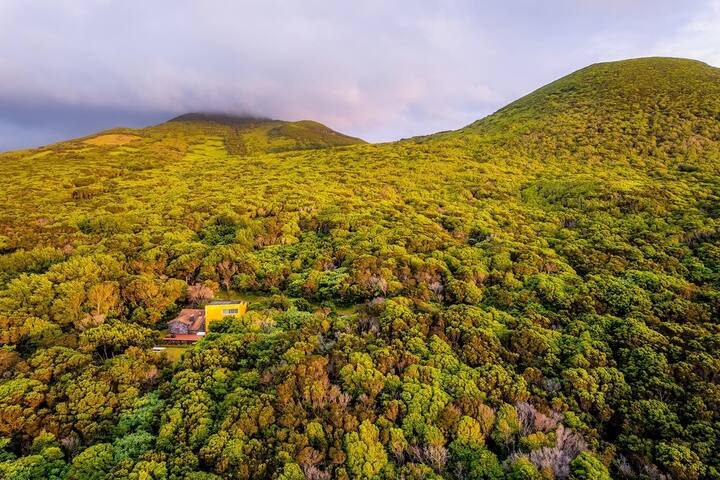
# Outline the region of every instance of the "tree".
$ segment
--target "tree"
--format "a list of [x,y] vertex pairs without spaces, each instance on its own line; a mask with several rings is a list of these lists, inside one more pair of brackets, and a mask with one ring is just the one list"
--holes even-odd
[[278,480],[305,480],[306,478],[301,469],[299,465],[295,463],[286,463],[283,467],[282,471],[278,477]]
[[463,416],[458,423],[456,439],[461,442],[468,444],[474,444],[483,445],[485,440],[485,434],[481,425],[478,421],[471,417]]
[[74,458],[68,470],[67,475],[67,480],[103,480],[115,465],[114,452],[112,445],[105,443],[99,443],[88,448],[83,451]]
[[700,460],[697,454],[684,445],[677,443],[663,443],[657,444],[656,451],[656,456],[658,460],[671,474],[675,478],[681,480],[696,480],[702,477],[706,471],[706,467]]
[[115,462],[120,462],[129,458],[134,459],[143,453],[151,449],[154,444],[155,438],[151,433],[141,431],[118,438],[113,444],[114,458]]
[[594,456],[587,452],[580,452],[570,464],[571,471],[570,480],[610,480],[611,478],[607,468]]
[[384,377],[382,373],[376,369],[370,356],[366,353],[354,352],[350,358],[350,362],[343,367],[340,372],[344,387],[347,392],[357,396],[364,393],[373,398],[381,391],[384,385]]
[[543,477],[537,466],[530,462],[526,456],[518,456],[513,458],[507,475],[507,480],[542,480]]
[[239,271],[239,267],[236,263],[229,259],[225,258],[218,263],[216,268],[220,277],[221,282],[227,291],[229,290],[231,283],[232,277]]
[[155,343],[156,335],[153,331],[147,328],[137,325],[119,322],[115,322],[101,325],[86,331],[80,335],[80,347],[82,351],[94,353],[103,359],[107,359],[122,353],[131,346],[147,349]]
[[17,480],[35,480],[39,479],[56,480],[60,480],[65,479],[66,465],[64,458],[64,454],[57,444],[43,447],[30,454],[13,461],[0,462],[0,477],[3,478]]
[[471,478],[481,480],[501,480],[505,478],[505,473],[495,454],[482,445],[475,443],[467,443],[456,440],[450,444],[451,460],[452,470],[457,478]]
[[492,437],[495,442],[502,445],[508,446],[515,442],[515,436],[520,432],[520,424],[518,419],[517,412],[513,406],[508,404],[503,404],[498,410],[496,414],[495,425],[492,433]]
[[213,289],[206,284],[194,284],[189,286],[187,290],[187,294],[188,300],[197,305],[212,299],[215,293]]
[[87,291],[87,300],[93,307],[93,313],[97,316],[104,316],[114,309],[119,299],[118,294],[118,289],[116,284],[109,282],[106,282],[94,285]]
[[48,386],[39,381],[27,378],[20,377],[0,383],[0,434],[11,436],[21,435],[26,438],[33,438],[41,431],[44,410],[40,408],[46,400]]
[[352,478],[363,479],[372,479],[377,477],[388,462],[386,451],[378,439],[379,431],[377,427],[367,420],[364,420],[359,427],[359,431],[345,434],[345,449],[347,456],[347,464],[348,470]]

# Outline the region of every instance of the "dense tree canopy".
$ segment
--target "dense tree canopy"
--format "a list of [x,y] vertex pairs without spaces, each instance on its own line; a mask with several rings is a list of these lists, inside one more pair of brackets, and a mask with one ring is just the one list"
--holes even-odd
[[[462,130],[371,146],[314,123],[193,115],[141,130],[120,129],[52,146],[0,155],[0,173],[6,180],[0,196],[0,477],[18,479],[388,479],[714,479],[720,472],[720,71],[697,62],[673,59],[645,59],[591,66],[553,83]],[[213,322],[213,331],[174,361],[149,350],[179,308],[209,300],[215,293],[259,298],[246,316]]]

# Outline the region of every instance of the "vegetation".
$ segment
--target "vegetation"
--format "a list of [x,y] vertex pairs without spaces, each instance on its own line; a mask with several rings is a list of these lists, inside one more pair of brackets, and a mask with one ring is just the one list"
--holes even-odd
[[[135,479],[442,479],[719,479],[720,473],[720,70],[685,59],[643,59],[591,66],[551,84],[462,130],[372,146],[313,123],[193,115],[143,130],[117,129],[84,139],[0,156],[0,297],[0,478]],[[267,296],[244,317],[224,320],[176,362],[149,350],[162,327],[183,305],[228,289]]]

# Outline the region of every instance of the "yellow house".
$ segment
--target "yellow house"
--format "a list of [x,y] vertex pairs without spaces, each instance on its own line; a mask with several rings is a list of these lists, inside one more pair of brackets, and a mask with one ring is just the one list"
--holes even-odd
[[243,315],[247,312],[248,302],[240,301],[212,301],[205,306],[205,331],[209,332],[211,323],[216,320],[220,320],[227,316],[239,316]]

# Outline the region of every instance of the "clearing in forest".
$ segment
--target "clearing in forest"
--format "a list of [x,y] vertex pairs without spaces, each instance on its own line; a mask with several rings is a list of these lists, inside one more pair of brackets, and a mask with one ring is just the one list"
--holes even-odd
[[136,135],[120,134],[107,134],[98,136],[85,140],[83,143],[99,146],[112,145],[122,145],[131,142],[140,138],[140,137]]

